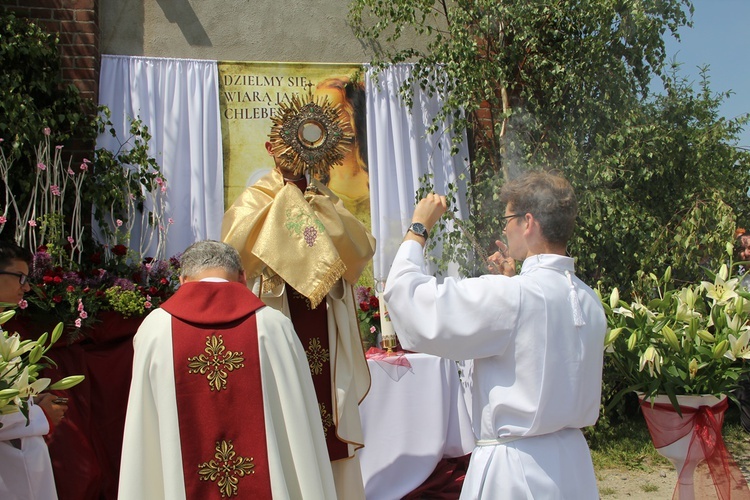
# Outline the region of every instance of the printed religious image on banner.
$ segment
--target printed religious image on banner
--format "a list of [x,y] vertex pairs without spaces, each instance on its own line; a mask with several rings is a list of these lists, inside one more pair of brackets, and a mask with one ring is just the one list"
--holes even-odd
[[350,123],[356,142],[345,155],[341,165],[334,166],[324,178],[320,178],[341,200],[349,211],[370,228],[370,207],[366,133],[366,107],[363,82],[356,77],[362,72],[362,66],[347,64],[284,63],[262,62],[218,62],[222,137],[224,156],[224,178],[225,208],[229,207],[245,188],[251,185],[272,169],[274,164],[265,147],[272,125],[271,117],[277,113],[280,104],[289,104],[293,96],[305,97],[311,89],[315,98],[327,98],[331,105],[339,104],[339,112]]

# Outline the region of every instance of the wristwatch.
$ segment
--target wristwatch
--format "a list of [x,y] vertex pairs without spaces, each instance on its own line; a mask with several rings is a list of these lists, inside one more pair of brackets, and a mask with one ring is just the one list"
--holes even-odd
[[417,235],[422,237],[426,240],[429,235],[428,231],[425,226],[421,223],[417,222],[412,222],[408,229],[408,230]]

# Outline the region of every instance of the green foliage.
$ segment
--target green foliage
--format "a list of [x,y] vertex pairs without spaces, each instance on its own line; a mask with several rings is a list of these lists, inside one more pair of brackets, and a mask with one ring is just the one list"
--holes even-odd
[[132,316],[141,316],[145,313],[145,309],[146,298],[141,294],[132,290],[123,290],[120,286],[115,286],[105,290],[106,297],[113,310],[122,314],[124,318],[128,318]]
[[[0,67],[4,68],[0,74],[0,137],[11,144],[19,157],[28,159],[28,165],[31,170],[36,146],[43,140],[43,130],[46,126],[53,131],[52,142],[61,145],[74,136],[91,142],[97,135],[92,122],[95,105],[81,97],[76,87],[63,81],[58,49],[59,37],[45,32],[42,28],[25,19],[16,17],[13,13],[0,13]],[[29,186],[19,183],[21,189]]]
[[[502,208],[496,196],[504,181],[527,169],[556,169],[569,179],[577,191],[580,206],[576,232],[567,249],[577,260],[577,274],[586,282],[628,292],[640,274],[672,266],[676,280],[692,281],[701,275],[700,266],[717,259],[736,221],[750,216],[747,192],[750,185],[750,153],[733,147],[749,116],[725,119],[718,112],[728,93],[712,93],[707,69],[696,89],[665,63],[664,35],[678,36],[677,29],[688,24],[693,5],[687,0],[644,1],[598,0],[521,1],[461,0],[449,3],[424,0],[352,0],[349,19],[359,37],[377,49],[376,66],[405,61],[414,62],[412,77],[402,87],[404,102],[409,105],[412,85],[432,93],[440,93],[445,105],[433,128],[450,115],[458,131],[467,129],[473,158],[469,192],[471,219],[462,223],[467,233],[472,233],[488,253],[494,250]],[[463,235],[448,227],[443,239],[441,262],[462,262],[464,275],[474,275],[484,271],[472,256],[478,253]],[[665,92],[650,97],[648,87],[654,77],[661,78]]]

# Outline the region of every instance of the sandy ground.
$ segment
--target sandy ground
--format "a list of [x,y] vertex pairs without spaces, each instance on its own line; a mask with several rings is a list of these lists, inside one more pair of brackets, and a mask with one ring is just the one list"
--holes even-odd
[[612,470],[598,471],[597,474],[600,496],[603,500],[636,499],[671,499],[676,482],[677,476],[676,471],[665,468],[660,468],[651,472],[641,471],[622,471]]

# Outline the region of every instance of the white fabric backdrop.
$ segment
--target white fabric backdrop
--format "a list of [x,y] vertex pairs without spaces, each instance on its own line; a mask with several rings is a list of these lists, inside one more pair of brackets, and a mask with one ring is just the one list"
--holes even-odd
[[[121,140],[127,139],[131,119],[138,117],[147,125],[152,138],[150,142],[150,154],[157,160],[168,183],[166,212],[165,217],[174,221],[168,231],[166,257],[179,253],[195,241],[206,238],[219,239],[223,210],[223,163],[220,125],[217,62],[213,61],[102,55],[99,102],[109,107],[112,113],[111,119]],[[117,151],[119,144],[108,134],[104,134],[97,140],[97,146]],[[138,241],[140,231],[135,227],[131,241]],[[152,256],[155,250],[153,245],[145,254]]]
[[417,88],[412,109],[406,108],[399,95],[399,88],[412,71],[412,64],[400,64],[381,71],[375,79],[373,68],[367,68],[366,81],[368,152],[372,230],[377,242],[376,252],[374,258],[374,279],[385,280],[398,247],[410,223],[420,178],[427,173],[433,174],[432,182],[437,193],[445,195],[449,182],[458,185],[458,218],[465,218],[469,215],[466,198],[466,181],[458,178],[462,172],[468,177],[469,154],[464,136],[458,155],[450,156],[452,134],[445,124],[433,134],[428,135],[427,130],[442,104],[436,96],[431,98]]
[[[126,139],[132,117],[138,117],[148,126],[151,136],[150,153],[158,162],[168,183],[166,217],[174,221],[168,232],[166,256],[177,254],[195,241],[207,238],[218,239],[224,210],[223,189],[223,166],[218,94],[217,61],[103,55],[100,77],[100,103],[109,106],[119,139]],[[456,156],[450,156],[451,136],[447,126],[428,136],[427,129],[441,106],[440,99],[429,97],[417,89],[411,110],[405,107],[397,92],[412,70],[411,64],[400,64],[381,71],[376,81],[372,68],[367,67],[366,79],[369,174],[370,178],[372,230],[378,242],[374,261],[375,279],[384,279],[411,218],[420,177],[432,172],[436,192],[445,193],[449,182],[459,186],[459,218],[467,217],[466,182],[458,178],[460,173],[468,173],[468,150],[465,139]],[[120,145],[105,133],[97,141],[97,146],[116,150]],[[133,241],[138,241],[140,230],[133,230]]]

